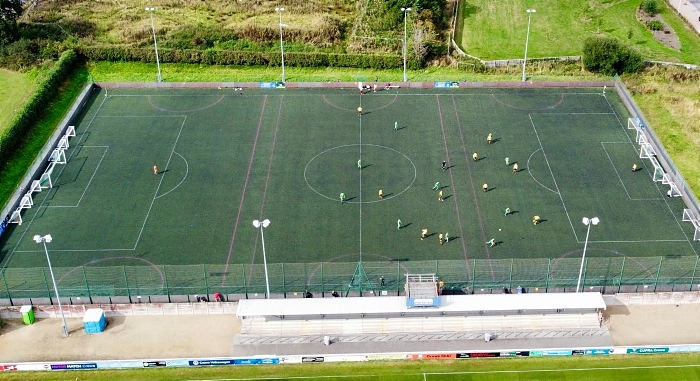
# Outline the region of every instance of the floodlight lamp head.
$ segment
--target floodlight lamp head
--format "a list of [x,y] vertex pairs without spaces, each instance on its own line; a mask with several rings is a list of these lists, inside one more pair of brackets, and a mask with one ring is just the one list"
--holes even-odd
[[534,9],[529,9],[528,8],[527,13],[536,13],[536,10]]
[[37,243],[41,243],[42,239],[43,238],[39,235],[35,235],[33,238],[33,240]]
[[263,221],[262,222],[262,226],[265,228],[269,226],[270,222],[270,220],[266,219]]
[[594,225],[597,225],[600,221],[598,217],[594,217],[591,219],[591,223]]
[[259,220],[255,220],[253,221],[253,225],[255,228],[259,228],[261,225],[260,221]]
[[155,8],[149,7],[144,9],[147,11],[152,12],[156,9]]
[[276,7],[275,10],[277,12],[281,12],[285,11],[285,8],[281,7]]

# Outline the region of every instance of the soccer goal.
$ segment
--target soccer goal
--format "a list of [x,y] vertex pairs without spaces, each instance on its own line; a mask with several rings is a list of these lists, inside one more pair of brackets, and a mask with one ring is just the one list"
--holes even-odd
[[76,136],[75,131],[75,127],[73,126],[68,126],[65,136],[69,137],[73,137]]
[[656,158],[652,156],[649,159],[651,163],[654,168],[653,179],[654,182],[664,181],[666,174],[662,167]]
[[22,209],[28,209],[32,207],[34,203],[33,204],[33,199],[31,195],[31,192],[27,192],[22,198],[20,201],[20,205],[19,208]]
[[38,192],[36,193],[41,192],[42,188],[41,186],[41,182],[38,180],[33,180],[30,187],[30,192],[33,193]]
[[52,180],[52,173],[54,168],[56,164],[56,162],[50,162],[47,168],[41,176],[39,180],[41,188],[42,189],[48,189],[53,187]]
[[64,150],[69,148],[68,136],[66,135],[64,135],[64,136],[60,138],[57,147],[57,149],[62,149]]
[[22,224],[21,209],[19,208],[15,210],[14,210],[11,215],[8,221],[8,223],[16,223],[20,225]]
[[697,217],[696,217],[691,209],[684,209],[683,214],[682,221],[688,221],[692,223],[695,228],[694,237],[694,241],[699,241],[700,239],[700,224],[698,221]]
[[52,152],[49,156],[49,161],[52,162],[60,164],[66,164],[67,162],[65,153],[65,149],[57,148],[52,151]]

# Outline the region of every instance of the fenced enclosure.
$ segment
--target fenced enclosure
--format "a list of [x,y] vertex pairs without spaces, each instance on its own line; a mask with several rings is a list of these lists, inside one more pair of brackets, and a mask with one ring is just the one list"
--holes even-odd
[[[637,152],[635,132],[622,122],[640,114],[620,83],[593,83],[491,84],[440,82],[390,86],[360,95],[352,83],[308,84],[307,88],[246,87],[199,84],[177,88],[131,88],[126,84],[88,90],[84,109],[74,117],[75,135],[69,138],[51,188],[33,194],[32,208],[21,210],[24,223],[11,225],[1,238],[0,298],[10,303],[54,296],[43,251],[30,237],[50,233],[55,237],[48,247],[62,298],[101,301],[155,299],[162,302],[218,292],[235,299],[266,297],[265,246],[271,297],[299,297],[308,291],[321,297],[333,291],[362,296],[401,294],[406,273],[438,273],[446,293],[495,292],[520,286],[535,292],[576,290],[584,240],[589,244],[582,282],[587,291],[690,290],[695,282],[699,243],[692,240],[693,225],[681,220],[685,209],[697,203],[688,187],[681,187],[683,197],[670,197]],[[682,180],[658,142],[650,135],[666,171]],[[601,225],[591,229],[591,242],[580,217],[600,217]],[[264,232],[250,224],[254,219],[271,219]],[[532,225],[533,215],[542,216],[542,223]],[[345,203],[338,199],[339,191],[349,196]],[[424,241],[419,238],[423,228],[429,229]],[[44,169],[38,164],[35,177]],[[493,144],[485,138],[493,133]]]
[[[533,259],[473,260],[468,262],[453,260],[378,262],[363,262],[364,274],[360,277],[356,276],[357,263],[269,263],[270,289],[272,298],[303,297],[305,290],[320,296],[330,297],[331,292],[364,296],[403,295],[406,273],[435,273],[444,284],[443,293],[500,293],[504,287],[509,289],[521,286],[528,292],[569,291],[575,292],[581,258]],[[264,297],[266,289],[263,264],[234,264],[226,270],[223,265],[195,265],[127,266],[55,268],[61,297],[88,301],[99,300],[105,302],[116,295],[126,296],[130,302],[136,302],[137,298],[147,300],[156,297],[163,301],[219,292],[227,296],[227,300]],[[596,291],[608,293],[623,292],[686,291],[700,289],[697,271],[698,257],[592,257],[586,259],[581,283],[583,291]],[[5,304],[14,304],[14,299],[49,298],[54,295],[48,268],[7,268],[0,276],[0,299],[5,299]],[[225,271],[230,278],[225,286],[220,285]]]

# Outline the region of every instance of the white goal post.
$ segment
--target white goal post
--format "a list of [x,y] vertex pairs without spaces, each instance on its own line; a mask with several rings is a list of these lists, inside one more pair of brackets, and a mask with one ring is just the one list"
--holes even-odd
[[22,224],[21,210],[22,209],[18,208],[17,209],[13,211],[8,221],[8,223],[16,223],[20,225]]
[[71,125],[72,126],[68,126],[65,136],[69,137],[73,137],[76,136],[75,133],[75,127]]
[[41,188],[42,189],[48,189],[53,187],[51,175],[56,164],[56,162],[50,162],[47,168],[41,176],[39,180]]
[[57,148],[52,151],[52,152],[49,156],[49,160],[50,162],[54,162],[60,164],[66,164],[67,162],[66,156],[65,153],[65,149]]
[[695,228],[694,237],[694,241],[699,241],[700,239],[700,223],[699,223],[697,218],[693,213],[691,209],[684,209],[683,214],[682,221],[686,222],[689,221],[692,223]]

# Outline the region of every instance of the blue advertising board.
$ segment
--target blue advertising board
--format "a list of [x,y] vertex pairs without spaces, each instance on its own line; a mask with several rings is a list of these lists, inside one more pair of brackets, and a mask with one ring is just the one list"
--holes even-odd
[[97,364],[95,363],[73,363],[71,364],[50,364],[50,369],[53,370],[71,370],[92,369],[97,369]]
[[260,82],[260,88],[263,89],[272,89],[285,88],[285,84],[282,82]]
[[612,353],[614,351],[611,349],[586,349],[584,353],[586,354],[584,355],[608,355]]
[[627,354],[637,353],[639,354],[660,353],[668,353],[670,348],[666,347],[643,347],[641,348],[627,348]]
[[268,364],[279,364],[279,358],[253,358],[251,359],[213,359],[193,360],[189,360],[188,363],[189,366],[210,366],[233,365],[245,365]]
[[451,81],[453,82],[441,81],[437,81],[435,82],[434,83],[434,87],[437,88],[459,88],[459,82]]

